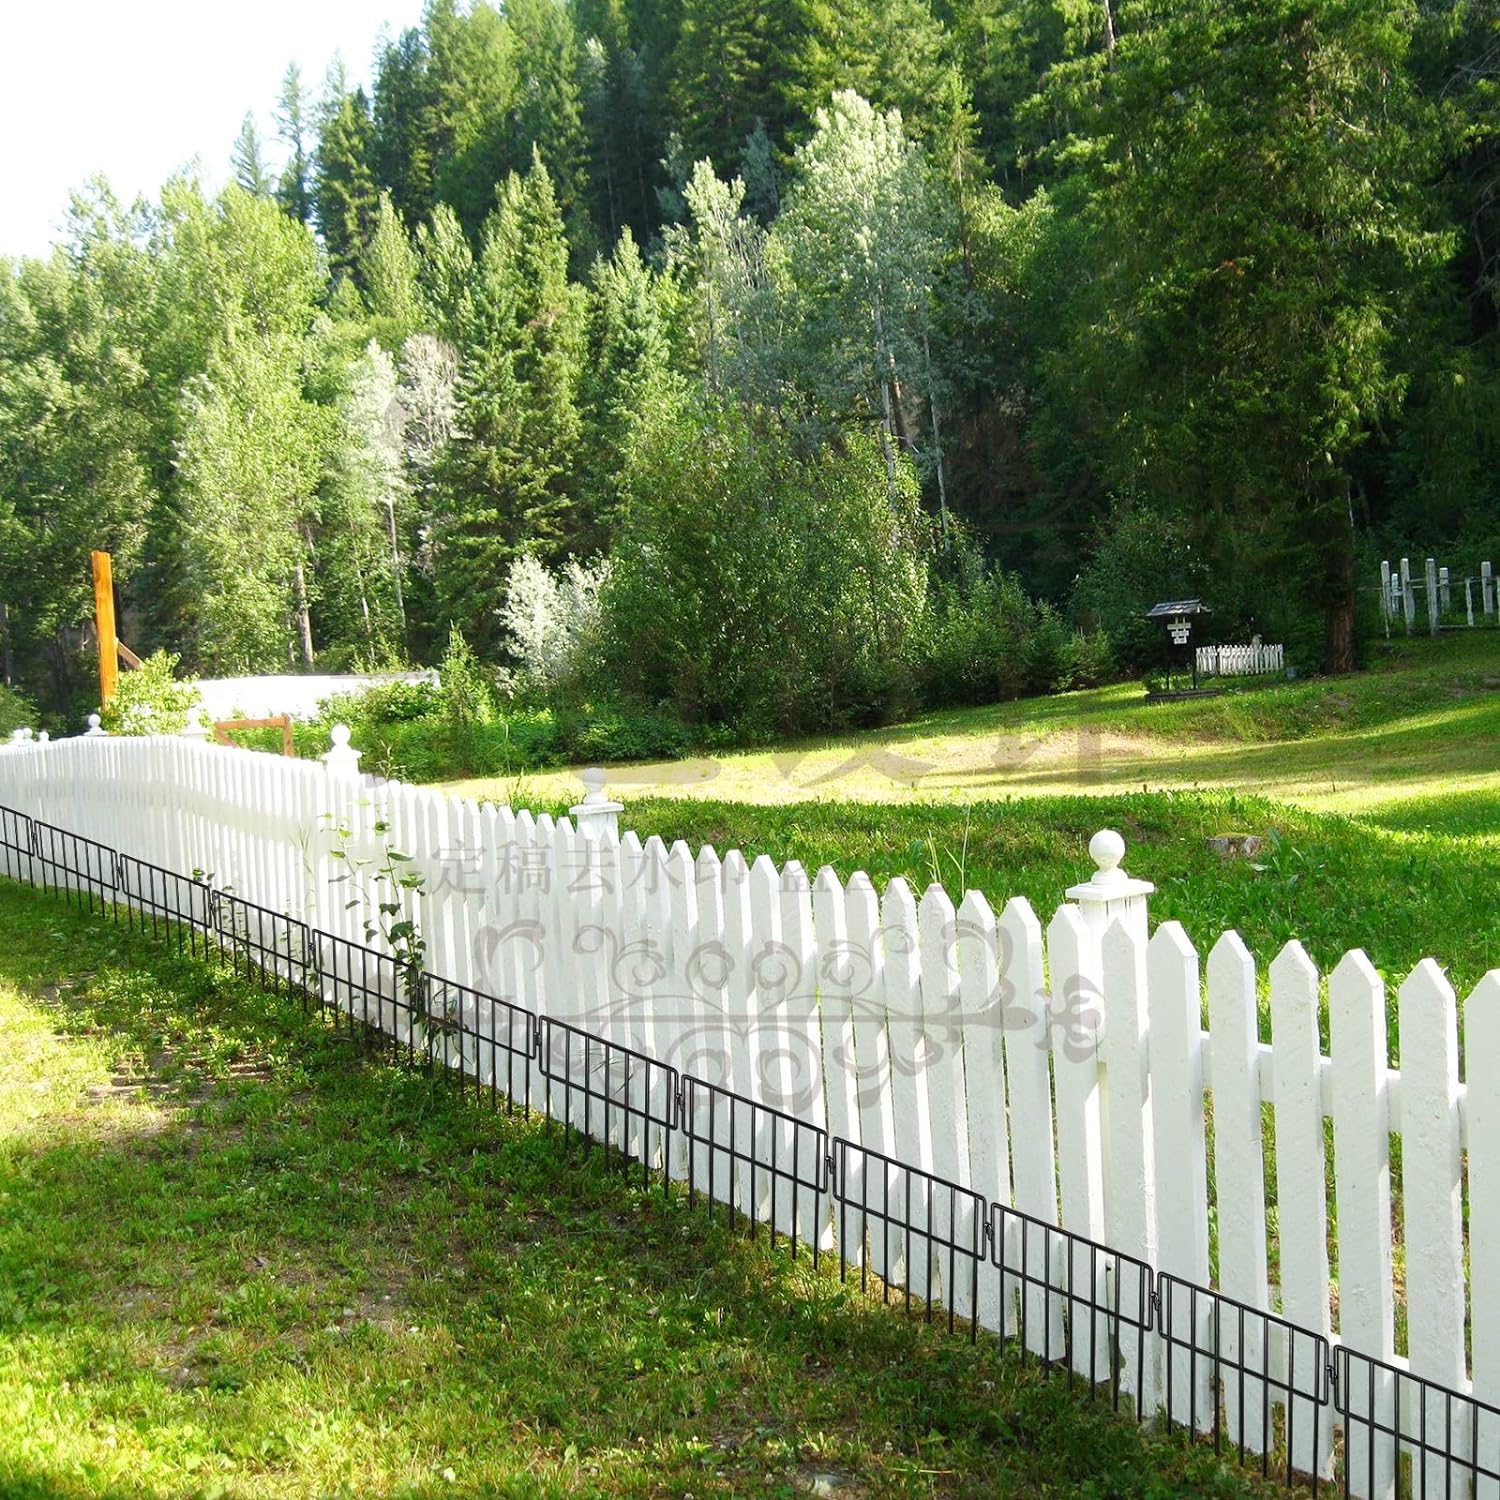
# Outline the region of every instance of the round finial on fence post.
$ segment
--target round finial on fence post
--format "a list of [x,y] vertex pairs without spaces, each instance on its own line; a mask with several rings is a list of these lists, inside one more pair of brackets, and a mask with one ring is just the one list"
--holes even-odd
[[622,804],[607,799],[604,790],[606,779],[604,771],[598,768],[589,768],[580,773],[580,778],[586,789],[584,800],[569,809],[578,831],[586,841],[596,841],[606,829],[618,835],[618,815],[623,809]]
[[330,775],[350,779],[358,778],[361,753],[350,745],[351,732],[347,725],[337,724],[330,730],[331,748],[321,758]]
[[40,730],[36,736],[36,744],[46,744],[50,742],[50,736],[49,732],[45,730]]
[[1065,893],[1078,907],[1096,940],[1100,939],[1111,923],[1118,919],[1144,939],[1147,935],[1147,897],[1156,889],[1152,883],[1131,878],[1122,866],[1126,846],[1123,837],[1115,830],[1105,829],[1095,833],[1089,844],[1089,853],[1097,868],[1090,881],[1069,888]]
[[101,715],[97,713],[92,713],[87,716],[87,727],[84,732],[85,736],[100,736],[108,733],[101,728]]

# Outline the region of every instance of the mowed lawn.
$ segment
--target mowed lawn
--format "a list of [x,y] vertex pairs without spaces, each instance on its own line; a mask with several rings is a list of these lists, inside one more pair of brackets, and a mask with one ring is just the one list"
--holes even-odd
[[[1500,962],[1500,926],[1493,895],[1500,872],[1500,631],[1476,631],[1392,646],[1362,675],[1250,688],[1207,700],[1145,706],[1135,685],[936,716],[896,729],[664,767],[624,766],[610,770],[610,790],[626,805],[621,826],[663,838],[832,867],[843,877],[863,868],[880,884],[899,874],[919,889],[938,879],[956,899],[969,887],[983,891],[997,909],[1013,896],[1026,896],[1045,923],[1069,886],[1090,874],[1087,841],[1100,826],[1115,826],[1127,837],[1130,873],[1154,881],[1153,918],[1179,920],[1205,952],[1226,928],[1237,929],[1264,963],[1295,937],[1326,967],[1357,946],[1395,983],[1423,957],[1436,957],[1462,992]],[[454,789],[559,813],[582,793],[575,773],[458,784]],[[1254,860],[1210,853],[1210,836],[1255,833],[1267,841]]]
[[0,1494],[12,1500],[166,1500],[177,1497],[782,1496],[1235,1496],[1257,1491],[1178,1438],[1157,1438],[1006,1358],[986,1339],[975,1348],[841,1285],[835,1275],[705,1225],[702,1212],[581,1162],[539,1124],[481,1112],[441,1082],[385,1064],[284,1002],[35,893],[0,883]]
[[[1136,683],[921,717],[898,727],[681,761],[615,767],[610,784],[625,800],[644,795],[765,803],[823,800],[969,802],[1036,796],[1119,795],[1129,791],[1219,789],[1284,801],[1309,809],[1402,818],[1401,806],[1445,798],[1500,800],[1500,630],[1476,630],[1376,647],[1368,670],[1346,677],[1236,685],[1211,699],[1148,704]],[[518,785],[539,801],[577,796],[576,771],[522,776]],[[492,778],[452,784],[467,794],[505,795],[517,790],[518,779]]]

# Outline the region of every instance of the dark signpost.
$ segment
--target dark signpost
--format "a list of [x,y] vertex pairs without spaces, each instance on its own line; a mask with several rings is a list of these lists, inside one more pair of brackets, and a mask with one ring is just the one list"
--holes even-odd
[[1172,693],[1171,663],[1174,648],[1186,648],[1193,692],[1198,692],[1198,681],[1196,652],[1190,642],[1193,621],[1196,617],[1212,613],[1198,598],[1160,602],[1147,612],[1146,618],[1164,620],[1171,640],[1167,655],[1167,671],[1166,694]]

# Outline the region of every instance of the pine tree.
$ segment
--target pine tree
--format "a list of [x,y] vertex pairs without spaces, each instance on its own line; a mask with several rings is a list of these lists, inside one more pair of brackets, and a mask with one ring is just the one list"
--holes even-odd
[[299,67],[293,62],[288,68],[282,83],[276,114],[277,137],[287,148],[287,161],[277,188],[277,198],[289,215],[304,225],[312,219],[311,159],[308,147],[307,104]]
[[625,476],[638,441],[654,414],[675,406],[683,385],[673,368],[664,294],[658,278],[646,267],[628,227],[623,230],[612,257],[595,262],[589,310],[589,356],[580,394],[583,440],[579,465],[586,501],[582,551],[604,551],[617,525],[625,496]]
[[373,234],[378,203],[373,166],[373,132],[364,90],[344,91],[341,74],[331,75],[329,92],[323,107],[316,158],[315,203],[316,221],[335,275],[358,277],[359,262]]
[[412,334],[431,324],[432,319],[423,302],[418,279],[418,258],[389,193],[380,194],[375,230],[360,263],[366,301],[380,341],[390,350],[395,350]]
[[499,206],[487,227],[472,304],[458,339],[462,363],[454,436],[438,472],[439,514],[435,519],[434,566],[440,604],[477,647],[493,650],[500,641],[494,606],[507,561],[527,545],[548,552],[566,543],[573,530],[572,462],[579,436],[577,396],[583,349],[583,320],[578,291],[567,282],[568,245],[548,172],[538,156],[524,179],[513,173],[502,187]]
[[419,224],[416,234],[416,250],[418,261],[418,280],[422,301],[431,309],[439,332],[450,341],[456,340],[469,315],[474,258],[456,213],[446,203],[435,207],[430,224]]
[[263,160],[259,136],[252,113],[247,112],[231,155],[231,171],[234,179],[247,193],[257,197],[270,197],[272,192],[272,184]]
[[403,32],[397,41],[386,45],[379,59],[373,93],[372,120],[376,177],[407,224],[424,220],[431,211],[436,160],[439,104],[424,33],[413,27]]

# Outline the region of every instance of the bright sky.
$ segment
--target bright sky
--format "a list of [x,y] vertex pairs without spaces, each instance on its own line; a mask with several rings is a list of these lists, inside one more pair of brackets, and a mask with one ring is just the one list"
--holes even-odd
[[254,111],[269,161],[281,161],[272,123],[276,94],[288,63],[296,60],[315,98],[335,52],[343,56],[352,81],[369,83],[374,43],[384,25],[394,34],[420,20],[423,0],[258,0],[253,6],[214,0],[59,0],[0,0],[0,255],[41,254],[57,239],[70,191],[102,171],[121,200],[152,196],[173,172],[197,158],[210,187],[226,181],[231,150],[247,109]]

